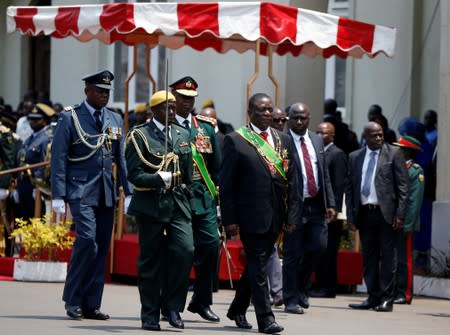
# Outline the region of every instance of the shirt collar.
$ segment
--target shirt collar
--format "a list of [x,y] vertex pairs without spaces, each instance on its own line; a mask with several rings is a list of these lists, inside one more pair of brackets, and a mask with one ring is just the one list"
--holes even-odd
[[177,114],[175,116],[178,123],[179,124],[183,126],[184,126],[184,121],[187,120],[189,121],[189,124],[192,128],[192,115],[190,112],[186,118],[184,118],[181,116]]
[[258,134],[259,134],[264,131],[270,134],[270,128],[269,126],[266,130],[262,130],[260,129],[252,123],[250,121],[250,125],[253,130]]
[[[86,99],[84,102],[86,107],[92,116],[94,116],[94,113],[96,109],[90,105],[87,101]],[[98,109],[102,112],[103,111],[103,108]],[[104,113],[100,114],[102,115]]]
[[[164,126],[161,122],[157,121],[154,117],[153,120],[153,121],[157,127],[160,131],[164,132],[165,124]],[[170,126],[169,124],[167,128],[169,129],[170,132]]]

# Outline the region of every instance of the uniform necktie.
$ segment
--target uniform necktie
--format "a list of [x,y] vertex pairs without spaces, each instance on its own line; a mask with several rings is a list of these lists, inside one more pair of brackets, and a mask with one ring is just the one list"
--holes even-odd
[[170,128],[168,127],[164,127],[163,129],[163,133],[167,133],[167,137],[170,139],[171,138],[170,133]]
[[101,110],[95,110],[94,115],[97,128],[100,133],[102,130],[103,125],[101,120],[100,118],[101,114]]
[[362,189],[362,194],[366,197],[368,197],[370,193],[371,183],[372,177],[374,172],[375,164],[375,158],[377,153],[373,150],[370,154],[370,159],[368,164],[364,181]]
[[269,136],[268,132],[264,131],[263,130],[260,134],[261,137],[267,142],[268,142],[268,136]]
[[190,125],[188,120],[187,119],[183,121],[184,126],[186,129],[190,129]]
[[307,180],[307,184],[308,192],[311,197],[314,197],[317,193],[317,188],[315,180],[314,175],[313,169],[310,156],[303,136],[301,138],[300,136],[301,147],[304,163],[306,172]]

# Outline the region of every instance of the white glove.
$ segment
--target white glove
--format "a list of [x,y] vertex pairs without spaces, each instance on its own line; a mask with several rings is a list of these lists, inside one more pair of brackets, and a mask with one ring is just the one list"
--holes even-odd
[[0,200],[3,200],[7,198],[9,194],[9,193],[8,189],[5,189],[1,188],[0,191]]
[[52,199],[52,208],[55,213],[60,214],[64,214],[65,212],[66,207],[65,203],[63,199]]
[[165,185],[165,188],[168,189],[170,188],[172,179],[172,172],[158,171],[157,173],[159,174],[163,181]]
[[131,201],[131,196],[126,196],[124,200],[124,210],[126,214],[128,209],[128,208]]

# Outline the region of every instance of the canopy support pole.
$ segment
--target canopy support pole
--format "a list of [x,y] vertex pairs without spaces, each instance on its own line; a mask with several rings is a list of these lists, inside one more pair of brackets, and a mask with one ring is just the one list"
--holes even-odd
[[255,59],[255,69],[254,73],[247,83],[247,101],[249,100],[252,94],[253,89],[253,85],[257,78],[259,77],[260,73],[260,40],[259,38],[256,42]]
[[137,67],[137,48],[136,44],[133,48],[133,65],[132,72],[125,81],[125,88],[124,86],[125,93],[124,98],[125,102],[124,123],[124,129],[125,137],[128,131],[128,124],[129,104],[129,85],[130,81],[137,71],[136,69]]
[[272,45],[268,45],[268,76],[274,85],[275,87],[275,104],[278,108],[280,105],[280,85],[278,81],[273,74],[273,47]]

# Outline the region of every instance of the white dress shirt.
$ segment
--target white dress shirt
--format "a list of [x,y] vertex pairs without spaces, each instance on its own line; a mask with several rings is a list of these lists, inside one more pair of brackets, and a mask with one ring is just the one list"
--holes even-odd
[[375,150],[376,153],[375,158],[375,165],[370,184],[370,193],[368,197],[367,197],[362,194],[362,190],[368,166],[370,160],[370,156],[372,151],[366,145],[366,152],[362,168],[361,181],[361,187],[360,191],[362,196],[360,196],[362,205],[371,204],[378,205],[378,200],[376,192],[375,183],[374,183],[380,150]]
[[319,190],[318,180],[319,176],[318,169],[318,161],[315,149],[309,136],[309,132],[308,129],[302,137],[291,130],[289,130],[294,140],[295,146],[297,150],[300,159],[302,171],[303,181],[303,198],[307,198],[311,197],[309,193],[308,194],[307,178],[305,164],[302,151],[301,146],[300,138],[303,137],[309,154],[313,171],[317,190]]
[[259,134],[264,131],[269,134],[268,135],[267,141],[273,148],[274,146],[274,142],[271,131],[270,132],[270,127],[265,130],[262,130],[260,129],[252,123],[250,123],[252,129],[258,134]]

